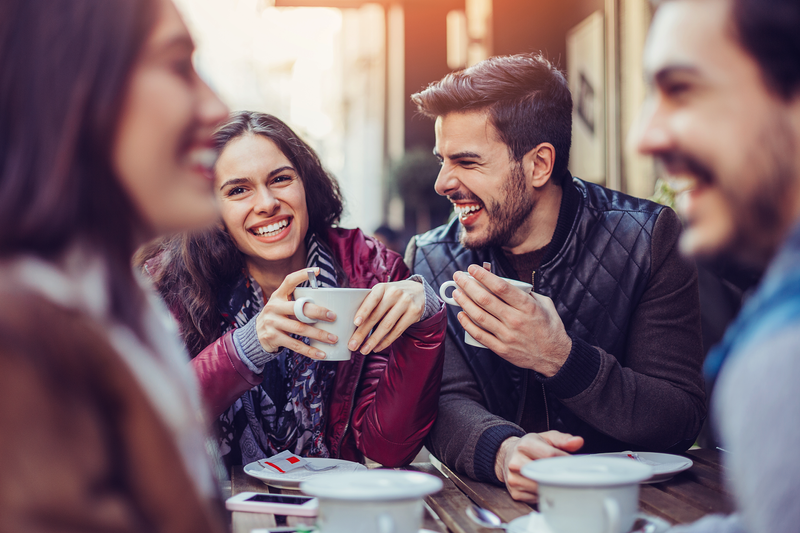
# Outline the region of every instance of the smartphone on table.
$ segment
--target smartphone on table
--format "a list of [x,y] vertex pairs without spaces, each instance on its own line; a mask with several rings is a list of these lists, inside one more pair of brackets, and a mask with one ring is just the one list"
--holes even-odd
[[226,509],[233,511],[239,511],[311,517],[317,516],[318,507],[318,499],[310,496],[263,493],[243,492],[226,499]]

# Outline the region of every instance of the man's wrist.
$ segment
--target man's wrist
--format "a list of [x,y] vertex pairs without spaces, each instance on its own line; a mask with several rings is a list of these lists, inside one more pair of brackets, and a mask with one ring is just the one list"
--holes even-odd
[[519,439],[519,437],[513,436],[503,441],[498,449],[495,461],[495,474],[501,482],[505,483],[505,467],[507,454],[510,453],[514,445]]

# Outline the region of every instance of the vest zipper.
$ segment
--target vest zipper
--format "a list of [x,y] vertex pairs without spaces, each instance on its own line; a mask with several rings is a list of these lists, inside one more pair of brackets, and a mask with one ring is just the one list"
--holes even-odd
[[538,292],[537,289],[538,289],[537,282],[537,275],[536,277],[537,272],[534,270],[532,273],[531,277],[533,288],[533,292]]
[[549,410],[546,392],[544,384],[543,383],[541,384],[544,403],[544,405],[546,417],[546,427],[549,432],[550,429]]

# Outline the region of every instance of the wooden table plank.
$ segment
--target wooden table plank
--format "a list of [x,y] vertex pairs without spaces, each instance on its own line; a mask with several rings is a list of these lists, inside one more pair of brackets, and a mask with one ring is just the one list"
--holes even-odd
[[713,449],[695,448],[685,452],[685,455],[694,461],[703,464],[711,465],[712,466],[719,470],[723,467],[721,454],[727,452],[720,452],[719,450]]
[[[248,533],[255,528],[268,528],[277,526],[274,514],[264,513],[232,512],[232,533]],[[267,485],[256,479],[244,473],[242,466],[234,466],[231,472],[231,484],[232,496],[246,491],[257,492],[269,492]]]
[[643,512],[662,518],[674,524],[679,524],[692,522],[707,514],[701,510],[670,494],[658,488],[654,485],[642,485],[640,491],[640,507]]
[[683,501],[688,505],[692,506],[699,509],[705,514],[722,512],[729,513],[733,510],[727,495],[718,488],[714,489],[708,487],[698,482],[698,477],[694,472],[690,471],[684,473],[669,481],[664,483],[653,485],[657,488]]
[[529,514],[533,510],[531,506],[513,499],[505,489],[487,483],[477,482],[466,476],[452,471],[445,465],[438,461],[433,465],[447,477],[465,494],[474,502],[483,508],[490,509],[505,522],[509,522],[521,516]]
[[419,463],[410,466],[415,470],[439,477],[443,483],[443,489],[438,493],[426,497],[425,501],[448,529],[449,533],[479,533],[482,529],[465,515],[465,510],[471,503],[469,499],[453,482],[432,465],[428,463]]

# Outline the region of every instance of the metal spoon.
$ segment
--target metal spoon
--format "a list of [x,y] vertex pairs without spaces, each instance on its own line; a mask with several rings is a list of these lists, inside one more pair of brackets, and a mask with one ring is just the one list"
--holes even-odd
[[477,505],[474,504],[466,509],[466,515],[472,520],[483,527],[507,530],[509,526],[501,520],[501,518],[492,512]]
[[304,465],[307,470],[308,470],[316,472],[320,472],[334,469],[335,468],[340,465],[336,464],[327,466],[316,466],[309,462],[308,462]]
[[319,287],[317,279],[313,268],[307,268],[306,270],[310,285],[312,289],[316,289]]

